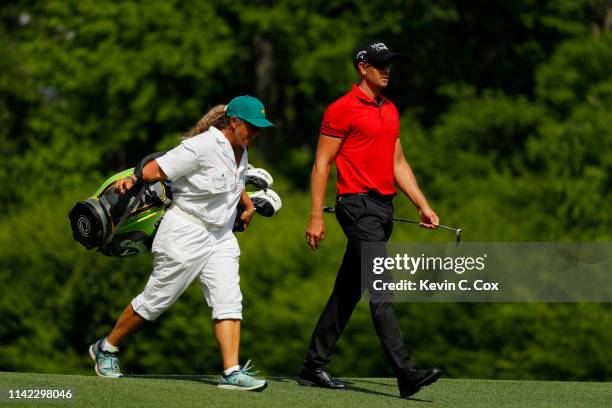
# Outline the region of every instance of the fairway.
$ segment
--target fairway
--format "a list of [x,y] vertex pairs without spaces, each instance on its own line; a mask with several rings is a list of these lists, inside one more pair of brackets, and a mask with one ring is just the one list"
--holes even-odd
[[[15,373],[0,373],[0,389],[3,393],[0,405],[15,407],[21,406],[120,407],[186,407],[190,406],[213,407],[245,406],[262,407],[404,407],[408,406],[425,407],[609,407],[612,400],[612,383],[578,382],[512,381],[443,379],[416,394],[411,401],[398,398],[395,380],[386,378],[363,378],[345,379],[350,384],[348,391],[332,391],[298,386],[292,378],[272,377],[269,381],[269,387],[261,393],[224,391],[215,388],[216,378],[211,376],[142,376],[125,378],[117,380],[86,376]],[[73,389],[74,400],[67,402],[6,402],[7,389]]]

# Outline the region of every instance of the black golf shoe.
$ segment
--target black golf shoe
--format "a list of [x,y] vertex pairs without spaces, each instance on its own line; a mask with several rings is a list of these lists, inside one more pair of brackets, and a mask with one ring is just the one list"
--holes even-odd
[[435,367],[430,369],[420,369],[416,368],[409,370],[405,377],[399,380],[398,381],[398,386],[400,390],[400,396],[403,398],[407,398],[420,390],[421,388],[431,384],[438,380],[442,374],[442,372],[439,368]]
[[297,381],[300,385],[322,387],[332,389],[346,389],[346,384],[333,378],[324,366],[314,369],[309,369],[304,366],[303,365],[298,374]]

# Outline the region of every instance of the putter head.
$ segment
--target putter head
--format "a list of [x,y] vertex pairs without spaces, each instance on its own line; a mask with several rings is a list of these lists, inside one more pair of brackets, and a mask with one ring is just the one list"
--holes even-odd
[[462,229],[458,228],[457,230],[456,228],[456,244],[459,244],[461,240],[461,237]]

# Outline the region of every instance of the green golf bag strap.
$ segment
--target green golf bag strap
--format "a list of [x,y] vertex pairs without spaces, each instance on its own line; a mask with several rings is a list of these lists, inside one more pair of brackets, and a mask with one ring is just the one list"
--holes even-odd
[[141,181],[143,180],[143,169],[146,164],[152,160],[153,160],[162,156],[167,152],[165,151],[160,151],[162,152],[157,152],[150,154],[145,157],[138,163],[134,169],[134,173],[138,180]]
[[138,183],[139,190],[133,201],[128,205],[115,226],[114,229],[107,242],[100,246],[99,251],[103,251],[103,249],[113,241],[113,238],[116,233],[135,207],[139,204],[145,192],[148,188],[148,183]]
[[148,183],[143,182],[143,169],[146,164],[151,161],[164,155],[167,152],[165,151],[158,152],[152,153],[146,156],[138,163],[134,169],[134,173],[138,179],[137,185],[139,185],[140,189],[134,200],[131,205],[127,205],[126,209],[117,223],[115,227],[115,231],[118,231],[122,224],[127,219],[131,212],[134,208],[141,200],[145,192],[148,188]]

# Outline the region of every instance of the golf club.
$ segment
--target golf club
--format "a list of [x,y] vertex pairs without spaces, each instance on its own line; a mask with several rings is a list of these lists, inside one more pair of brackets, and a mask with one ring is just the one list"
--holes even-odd
[[[456,243],[459,244],[461,240],[461,236],[462,230],[461,228],[455,228],[440,224],[436,226],[442,228],[449,230],[454,231],[456,235]],[[419,221],[401,219],[399,218],[393,218],[394,221],[420,225]],[[336,208],[327,206],[323,208],[323,211],[327,213],[335,213],[335,209]]]

